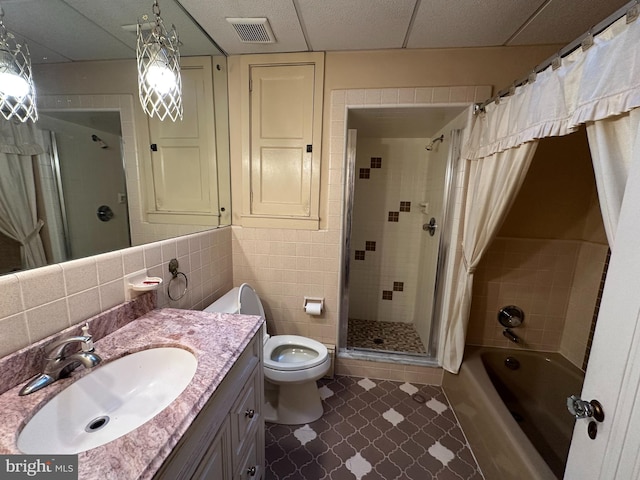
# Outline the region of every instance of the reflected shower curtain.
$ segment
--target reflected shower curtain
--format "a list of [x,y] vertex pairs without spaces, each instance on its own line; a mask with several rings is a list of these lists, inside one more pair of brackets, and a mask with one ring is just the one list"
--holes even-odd
[[62,216],[63,205],[59,193],[59,188],[56,178],[54,163],[54,154],[55,148],[52,138],[53,132],[46,130],[34,129],[34,137],[37,143],[42,146],[45,152],[34,157],[34,168],[39,199],[38,203],[39,213],[45,224],[41,232],[41,236],[49,263],[59,263],[67,260],[66,239]]
[[39,232],[43,225],[42,221],[37,218],[36,197],[32,156],[43,153],[42,148],[33,141],[32,126],[25,124],[16,124],[4,120],[0,125],[0,232],[6,236],[20,242],[23,268],[32,268],[46,265],[47,263]]
[[439,353],[439,362],[448,372],[457,373],[462,361],[472,296],[473,278],[474,271],[506,216],[524,180],[537,146],[537,142],[530,142],[517,147],[469,162],[469,179],[463,231],[462,250],[462,261],[459,265],[452,297],[453,305],[448,309],[451,313],[442,331]]

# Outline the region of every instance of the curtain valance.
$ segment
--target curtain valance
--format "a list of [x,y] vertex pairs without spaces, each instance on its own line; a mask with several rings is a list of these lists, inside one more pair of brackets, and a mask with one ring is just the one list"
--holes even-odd
[[627,24],[624,16],[594,38],[594,44],[584,52],[581,47],[562,59],[562,65],[555,70],[551,67],[537,74],[535,81],[516,88],[514,94],[486,106],[485,112],[477,115],[469,141],[463,153],[466,159],[478,159],[518,146],[533,140],[553,136],[561,136],[575,131],[580,124],[600,120],[627,112],[640,106],[640,20]]
[[36,141],[34,135],[34,125],[27,123],[16,123],[4,120],[0,122],[0,153],[22,155],[30,156],[44,154],[44,149]]

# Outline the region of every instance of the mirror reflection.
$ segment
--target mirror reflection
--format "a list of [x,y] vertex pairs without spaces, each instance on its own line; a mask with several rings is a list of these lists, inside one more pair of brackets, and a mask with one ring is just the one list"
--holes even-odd
[[[165,22],[176,25],[180,40],[183,76],[193,91],[204,92],[201,97],[188,98],[185,104],[185,117],[178,128],[157,128],[143,112],[139,102],[135,53],[137,20],[152,13],[152,1],[40,0],[3,1],[4,24],[19,40],[27,43],[31,52],[39,115],[37,123],[19,124],[2,119],[0,127],[0,240],[0,274],[88,256],[230,224],[230,203],[227,130],[226,57],[175,0],[161,0],[160,5]],[[163,176],[162,171],[185,172],[179,183]],[[198,139],[188,138],[195,129],[205,133]],[[167,141],[167,131],[185,136]]]

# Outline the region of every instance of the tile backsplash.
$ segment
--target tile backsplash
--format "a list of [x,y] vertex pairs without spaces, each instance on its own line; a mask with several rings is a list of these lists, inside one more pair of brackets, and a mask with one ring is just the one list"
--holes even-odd
[[[233,279],[231,244],[231,227],[216,229],[63,263],[6,275],[0,277],[0,357],[7,355],[48,336],[124,302],[126,293],[124,276],[146,268],[148,275],[162,277],[165,282],[157,292],[157,306],[164,307],[202,309],[232,287]],[[189,279],[189,288],[184,297],[177,301],[170,300],[166,294],[168,281],[172,278],[167,266],[171,258],[178,258],[180,269]]]

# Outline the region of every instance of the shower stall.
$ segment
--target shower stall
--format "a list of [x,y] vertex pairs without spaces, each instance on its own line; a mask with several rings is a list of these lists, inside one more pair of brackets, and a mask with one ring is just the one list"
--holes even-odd
[[448,229],[452,203],[451,197],[464,129],[468,121],[470,108],[466,106],[424,106],[350,109],[347,119],[347,142],[344,240],[340,329],[340,348],[361,357],[377,356],[424,364],[435,363],[439,319],[437,314],[443,293],[441,280],[449,241]]

